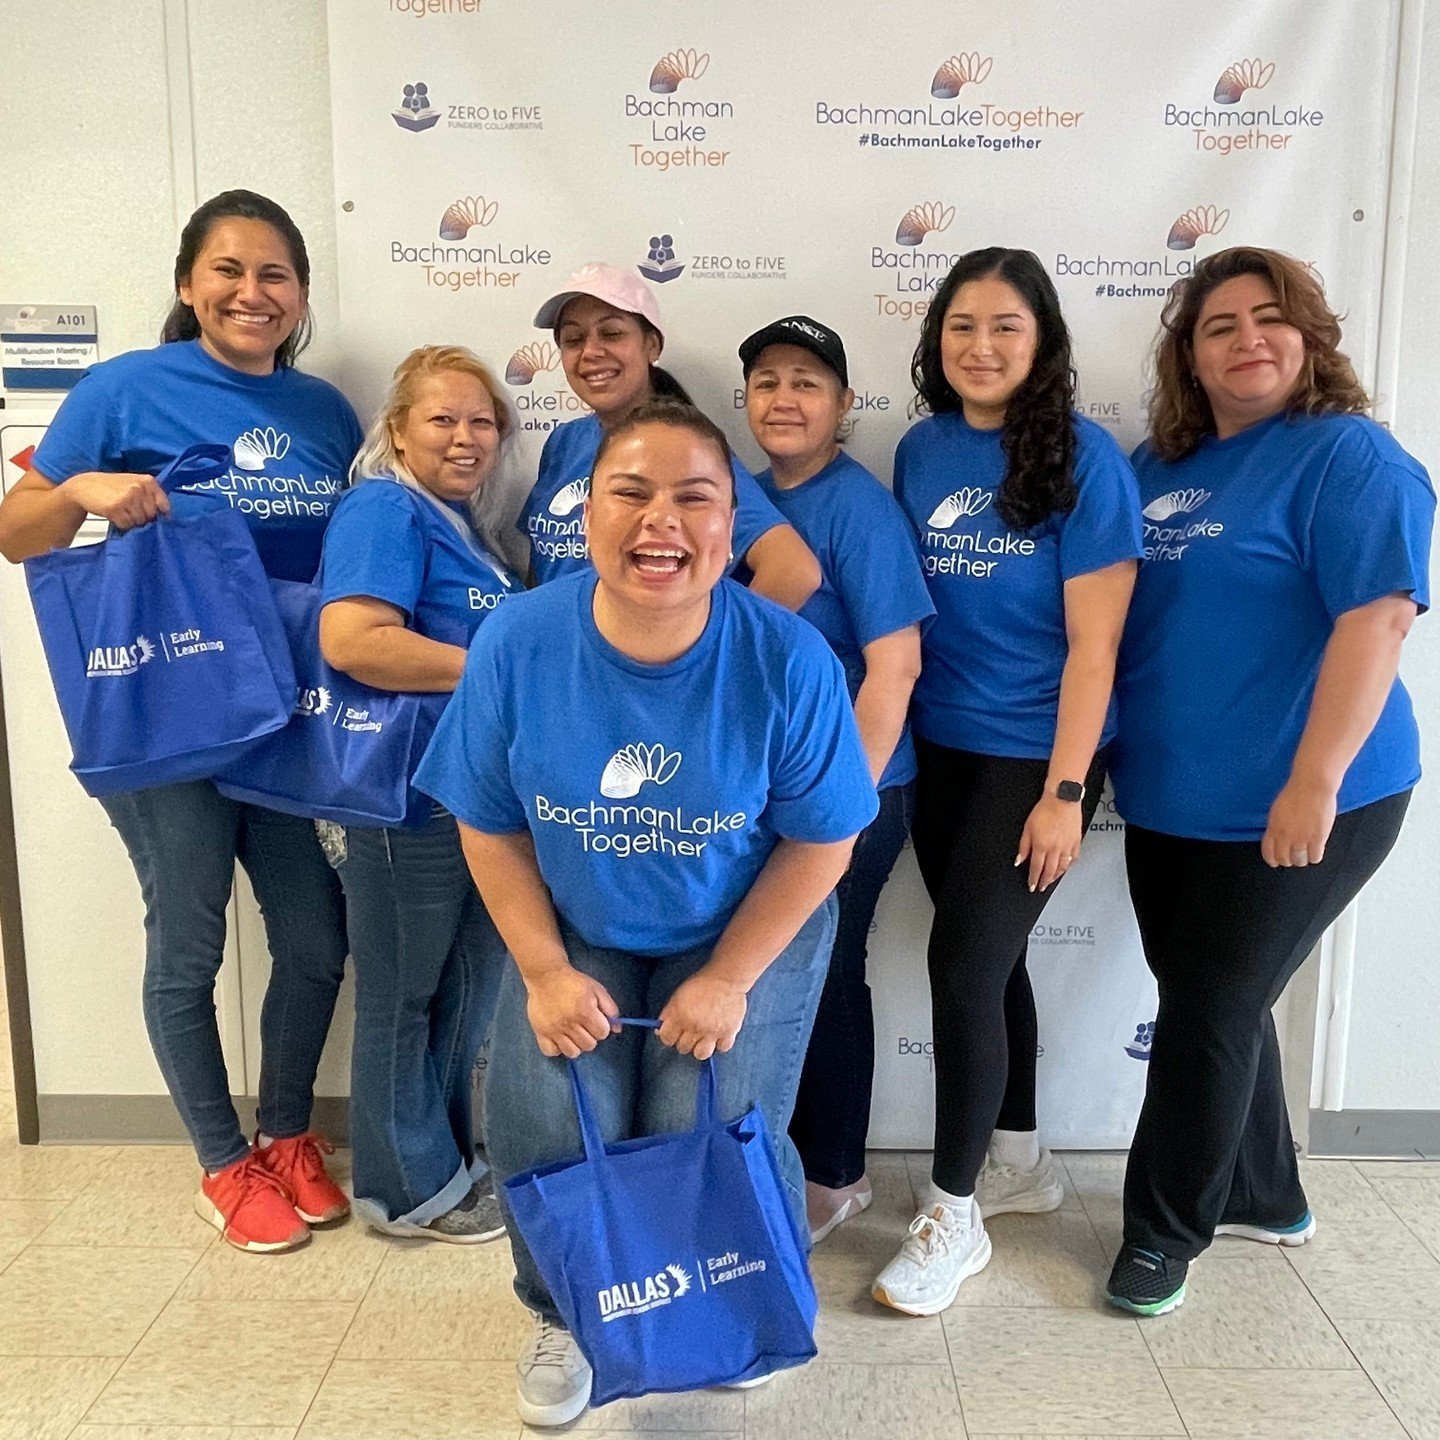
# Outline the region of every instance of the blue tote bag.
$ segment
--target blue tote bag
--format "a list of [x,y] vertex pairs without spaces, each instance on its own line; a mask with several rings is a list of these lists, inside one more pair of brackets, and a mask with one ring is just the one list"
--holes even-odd
[[[43,645],[74,756],[71,768],[89,794],[99,796],[208,777],[247,747],[285,724],[294,706],[295,680],[286,637],[249,529],[239,514],[217,500],[111,536],[101,543],[48,553],[25,562],[26,577]],[[166,491],[212,478],[229,466],[230,450],[217,444],[189,447],[155,478]]]
[[397,827],[422,823],[434,808],[434,801],[412,790],[409,784],[450,695],[401,693],[374,689],[329,666],[319,648],[319,618],[323,603],[319,585],[271,581],[299,684],[298,702],[288,724],[250,749],[216,775],[216,785],[226,796],[291,814],[362,827]]
[[592,1403],[754,1379],[815,1357],[813,1328],[818,1306],[803,1243],[788,1204],[764,1118],[757,1106],[729,1122],[717,1118],[713,1060],[698,1065],[696,1124],[692,1130],[605,1146],[575,1061],[569,1071],[585,1149],[583,1157],[534,1169],[504,1182],[507,1203],[566,1324],[594,1371]]

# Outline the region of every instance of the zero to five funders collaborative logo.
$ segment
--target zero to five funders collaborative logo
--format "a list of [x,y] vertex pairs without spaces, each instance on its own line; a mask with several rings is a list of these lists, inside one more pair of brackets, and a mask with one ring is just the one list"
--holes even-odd
[[692,254],[686,262],[677,257],[675,236],[667,232],[649,235],[645,256],[635,265],[638,272],[653,283],[662,284],[677,280],[688,269],[692,280],[786,280],[786,256],[742,252],[738,247],[721,251],[720,245],[710,244],[705,252]]
[[542,111],[538,104],[517,102],[507,97],[503,104],[483,103],[473,99],[441,105],[432,97],[427,82],[416,81],[403,85],[401,102],[391,113],[396,125],[413,134],[432,130],[443,121],[447,128],[465,130],[544,130]]
[[1077,129],[1085,112],[1030,95],[1015,103],[1002,89],[999,98],[992,98],[986,86],[994,68],[993,56],[967,50],[944,58],[934,70],[916,64],[916,98],[921,73],[930,75],[928,102],[887,104],[833,98],[816,101],[815,124],[854,134],[859,147],[888,153],[921,148],[941,148],[1023,153],[1037,151],[1049,136]]

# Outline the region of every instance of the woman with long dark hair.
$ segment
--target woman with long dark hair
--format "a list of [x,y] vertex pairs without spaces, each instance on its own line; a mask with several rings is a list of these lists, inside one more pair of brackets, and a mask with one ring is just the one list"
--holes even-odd
[[[331,1147],[309,1128],[314,1084],[347,955],[340,889],[318,845],[312,822],[223,797],[209,779],[137,790],[100,801],[131,855],[146,905],[145,1019],[155,1056],[205,1173],[194,1206],[231,1244],[249,1251],[289,1250],[309,1238],[308,1226],[348,1214],[348,1201],[326,1174],[322,1156]],[[13,562],[69,545],[88,513],[104,518],[120,530],[156,521],[173,509],[226,500],[246,521],[268,575],[307,582],[315,576],[325,524],[361,439],[360,427],[346,398],[328,384],[293,367],[308,338],[310,266],[302,235],[283,208],[253,191],[227,191],[202,205],[184,226],[174,268],[175,299],[157,348],[131,352],[92,367],[66,399],[36,451],[32,466],[0,504],[0,552]],[[262,1063],[255,1145],[246,1139],[232,1103],[213,1000],[237,858],[257,893],[273,962],[261,1018]],[[204,502],[182,492],[167,497],[152,477],[190,445],[220,441],[232,447],[234,465],[205,486],[212,498]]]
[[924,634],[922,671],[912,704],[918,766],[914,845],[936,911],[929,947],[936,1095],[935,1154],[931,1186],[899,1252],[874,1283],[875,1298],[909,1314],[937,1314],[991,1257],[983,1215],[1053,1210],[1063,1199],[1058,1168],[1038,1142],[1035,1109],[1036,1018],[1025,960],[1029,934],[1077,854],[1104,782],[1115,659],[1140,551],[1140,515],[1133,473],[1112,437],[1075,413],[1071,343],[1052,281],[1029,251],[989,248],[960,257],[927,311],[911,369],[922,418],[903,437],[895,459],[895,493],[916,529],[936,616]]
[[1296,968],[1391,851],[1420,770],[1417,723],[1397,671],[1404,636],[1428,600],[1428,561],[1436,498],[1424,468],[1367,415],[1369,401],[1340,345],[1341,328],[1315,277],[1293,257],[1242,246],[1207,256],[1170,296],[1157,343],[1150,440],[1136,452],[1147,549],[1121,654],[1115,788],[1126,826],[1126,867],[1147,961],[1158,982],[1159,1000],[1144,1103],[1126,1168],[1123,1245],[1107,1285],[1111,1302],[1141,1316],[1166,1313],[1185,1299],[1188,1265],[1219,1233],[1293,1247],[1315,1233],[1289,1129],[1272,1008]]

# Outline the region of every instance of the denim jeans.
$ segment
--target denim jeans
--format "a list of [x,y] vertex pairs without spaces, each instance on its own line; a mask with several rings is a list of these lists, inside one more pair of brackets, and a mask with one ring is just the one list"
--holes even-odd
[[881,790],[878,817],[858,836],[849,869],[835,890],[839,911],[835,942],[803,1070],[790,1129],[808,1180],[835,1189],[856,1183],[865,1172],[865,1145],[869,1130],[875,1058],[874,1018],[871,992],[866,976],[868,941],[880,895],[910,832],[915,786],[911,783]]
[[356,1213],[379,1223],[423,1226],[462,1200],[484,1165],[477,1161],[473,1134],[471,1072],[491,1019],[505,951],[468,872],[454,818],[442,812],[417,829],[346,829],[336,868],[343,887],[356,977],[355,1022],[350,1104]]
[[[802,1234],[807,1234],[800,1160],[787,1133],[801,1067],[834,940],[836,905],[833,895],[815,912],[750,991],[745,1020],[733,1050],[714,1058],[721,1117],[729,1119],[758,1104],[774,1137],[781,1173]],[[582,1148],[565,1060],[541,1055],[527,1017],[527,991],[514,963],[506,966],[497,1007],[486,1083],[489,1155],[498,1183],[541,1164],[580,1156]],[[695,1125],[697,1062],[660,1043],[652,1032],[628,1026],[578,1061],[606,1143],[644,1135],[679,1132]],[[709,948],[659,958],[592,947],[562,926],[571,964],[603,983],[625,1016],[656,1017],[679,985],[700,970],[709,959]],[[512,1222],[509,1227],[516,1268],[515,1293],[528,1308],[556,1322],[560,1317],[525,1244]]]
[[245,868],[260,906],[273,963],[261,1014],[260,1130],[279,1139],[302,1134],[310,1123],[315,1078],[342,977],[347,947],[340,889],[324,858],[311,822],[226,798],[207,780],[107,796],[101,803],[129,852],[145,900],[146,956],[142,999],[148,1034],[165,1082],[202,1164],[213,1172],[244,1157],[250,1150],[233,1105],[216,1020],[213,989],[222,958],[236,860]]

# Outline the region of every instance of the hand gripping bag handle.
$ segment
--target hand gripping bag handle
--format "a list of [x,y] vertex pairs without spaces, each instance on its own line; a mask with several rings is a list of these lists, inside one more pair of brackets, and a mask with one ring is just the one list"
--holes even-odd
[[168,494],[183,486],[201,483],[213,479],[229,466],[231,452],[227,445],[200,443],[188,447],[162,468],[155,478],[160,488]]
[[[598,1123],[580,1077],[577,1062],[571,1059],[567,1065],[587,1162],[603,1160],[608,1155]],[[713,1128],[718,1107],[717,1085],[712,1058],[699,1062],[701,1069],[697,1085],[696,1117],[695,1130],[699,1131]],[[619,1017],[616,1023],[656,1030],[661,1022],[655,1018]]]

